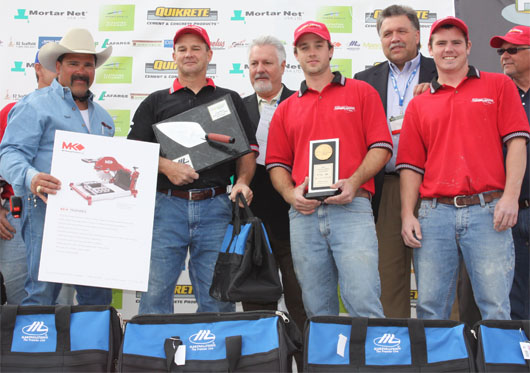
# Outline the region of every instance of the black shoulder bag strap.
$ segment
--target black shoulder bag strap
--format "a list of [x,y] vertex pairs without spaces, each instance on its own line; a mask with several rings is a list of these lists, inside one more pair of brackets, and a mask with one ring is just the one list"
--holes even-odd
[[423,320],[419,319],[408,319],[408,325],[410,342],[411,352],[411,362],[413,367],[418,368],[423,367],[427,365],[427,351],[425,331],[424,327]]
[[351,324],[350,343],[349,349],[350,359],[350,365],[353,367],[362,367],[366,365],[365,356],[365,347],[367,331],[368,323],[368,318],[352,318]]

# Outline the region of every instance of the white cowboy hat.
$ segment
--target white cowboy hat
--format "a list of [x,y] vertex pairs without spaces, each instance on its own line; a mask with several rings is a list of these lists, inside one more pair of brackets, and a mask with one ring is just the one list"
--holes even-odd
[[39,53],[39,63],[49,70],[54,71],[56,70],[56,62],[58,57],[66,53],[70,53],[91,54],[96,56],[96,62],[95,67],[97,68],[103,64],[110,56],[112,52],[112,46],[110,46],[98,53],[96,53],[94,39],[88,30],[79,28],[75,28],[68,31],[62,39],[57,43],[49,43],[42,47]]

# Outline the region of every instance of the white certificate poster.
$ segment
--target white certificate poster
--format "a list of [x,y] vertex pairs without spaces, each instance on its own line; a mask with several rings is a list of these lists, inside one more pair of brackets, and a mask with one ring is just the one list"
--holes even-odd
[[61,188],[56,195],[49,195],[44,230],[38,280],[120,289],[147,291],[159,153],[159,144],[62,131],[57,131],[54,145],[51,174],[61,181]]

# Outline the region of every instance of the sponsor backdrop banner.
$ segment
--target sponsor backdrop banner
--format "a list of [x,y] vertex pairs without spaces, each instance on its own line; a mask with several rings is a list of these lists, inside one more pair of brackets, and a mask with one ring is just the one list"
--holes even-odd
[[[383,0],[330,1],[318,0],[309,2],[300,0],[282,1],[277,0],[261,3],[238,0],[220,2],[211,0],[197,1],[133,1],[113,0],[43,2],[38,0],[21,0],[3,4],[0,20],[2,26],[0,30],[0,106],[18,100],[37,87],[33,67],[36,51],[46,42],[57,42],[68,29],[78,27],[88,28],[94,37],[97,51],[112,45],[113,55],[97,72],[92,90],[96,101],[109,111],[116,123],[116,136],[126,136],[134,113],[141,101],[152,91],[168,88],[177,76],[177,67],[172,58],[172,39],[177,29],[191,23],[204,27],[208,32],[212,43],[213,55],[207,74],[217,85],[233,89],[245,96],[253,93],[249,80],[247,47],[253,38],[265,34],[273,34],[285,43],[287,54],[284,82],[292,89],[297,89],[304,76],[293,54],[293,30],[306,20],[318,20],[328,25],[335,49],[331,67],[349,77],[357,72],[385,60],[376,30],[376,19],[380,11],[397,1]],[[396,2],[408,5],[417,10],[421,26],[422,53],[428,56],[427,41],[430,26],[438,18],[455,14],[454,0],[427,1],[423,0],[405,0]],[[194,290],[189,287],[180,287],[176,292],[176,310],[192,313],[197,306],[189,300]],[[115,302],[135,305],[138,299],[136,293],[124,294],[116,290]],[[185,280],[182,285],[190,285],[186,275]],[[182,297],[182,302],[177,302],[178,297]]]

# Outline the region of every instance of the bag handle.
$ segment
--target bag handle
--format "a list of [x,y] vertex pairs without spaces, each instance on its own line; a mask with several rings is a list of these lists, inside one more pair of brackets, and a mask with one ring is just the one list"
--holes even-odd
[[225,338],[226,351],[226,355],[229,367],[229,372],[235,372],[241,355],[242,343],[242,338],[240,334],[235,336],[230,336]]
[[70,351],[71,347],[70,332],[70,328],[71,306],[67,305],[55,305],[55,322],[57,333],[57,341],[56,352],[65,352]]
[[1,340],[1,348],[0,359],[2,354],[10,351],[13,337],[14,328],[18,311],[18,305],[4,305],[0,307],[0,318],[1,316],[0,324],[1,332],[0,336]]
[[166,365],[168,373],[171,372],[171,367],[175,357],[176,352],[179,346],[183,344],[182,341],[179,336],[174,336],[176,337],[172,337],[165,339],[164,344],[164,349],[166,356]]
[[367,332],[368,322],[368,318],[363,318],[357,317],[352,319],[351,324],[350,343],[349,350],[350,360],[350,364],[354,366],[360,367],[366,365],[365,358],[365,344]]
[[[530,340],[530,320],[523,320],[522,323],[523,329],[525,333],[528,340]],[[526,359],[525,361],[529,371],[530,371],[530,360]]]
[[247,219],[255,217],[248,205],[245,198],[241,192],[237,193],[235,202],[233,204],[234,228],[235,234],[239,234],[241,227],[241,218],[242,220],[239,204],[240,202],[243,206],[244,214]]
[[427,351],[425,330],[423,320],[419,319],[413,319],[411,318],[407,320],[408,325],[410,342],[411,354],[411,362],[414,367],[419,367],[427,365]]

